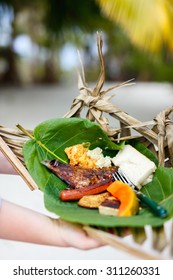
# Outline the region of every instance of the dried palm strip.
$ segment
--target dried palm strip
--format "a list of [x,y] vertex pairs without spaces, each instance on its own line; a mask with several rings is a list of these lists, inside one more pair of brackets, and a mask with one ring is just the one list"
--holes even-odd
[[133,239],[136,243],[140,244],[144,244],[143,243],[146,239],[147,238],[145,228],[143,227],[140,228],[136,227],[137,228],[132,228],[132,233]]
[[113,105],[112,108],[111,108],[108,110],[107,111],[110,115],[111,116],[117,119],[126,125],[130,126],[130,127],[138,132],[152,143],[155,144],[157,144],[157,134],[150,129],[146,126],[141,123],[143,122],[141,122],[135,118],[129,115],[125,112],[124,112],[119,108],[117,106]]
[[18,158],[12,151],[5,142],[0,135],[0,149],[5,156],[16,170],[30,188],[31,190],[38,189],[37,185],[36,184],[24,166]]
[[168,244],[168,243],[165,232],[164,227],[165,226],[160,226],[158,227],[154,227],[152,228],[153,238],[153,247],[154,249],[159,251],[163,251]]
[[[22,137],[22,138],[24,137],[25,139],[26,135],[24,133],[17,129],[7,128],[3,126],[0,126],[0,135],[7,134],[12,135],[18,137]],[[31,133],[29,134],[33,134],[33,131],[29,130],[27,130]]]
[[114,247],[123,251],[129,253],[129,254],[139,258],[139,259],[152,260],[156,260],[163,259],[162,256],[158,255],[159,256],[155,256],[142,250],[141,251],[141,247],[133,247],[125,243],[123,239],[112,234],[107,233],[100,230],[95,229],[88,226],[84,226],[84,230],[88,233],[87,234],[96,239],[104,243]]
[[120,122],[120,129],[121,127],[120,137],[131,137],[131,132],[130,128],[125,125],[124,123]]
[[24,161],[22,149],[18,149],[14,147],[11,147],[9,146],[13,152],[18,158],[22,159],[22,161]]
[[80,111],[81,113],[83,107],[87,107],[88,109],[86,116],[86,118],[92,121],[97,121],[106,133],[111,137],[117,137],[117,133],[116,129],[110,128],[107,118],[103,117],[103,113],[106,113],[115,118],[119,120],[122,124],[127,125],[133,127],[134,125],[134,129],[142,135],[146,137],[152,144],[157,144],[157,134],[146,126],[143,126],[141,122],[128,114],[110,102],[108,101],[115,95],[108,96],[106,95],[110,90],[124,86],[129,85],[129,81],[116,85],[106,90],[102,91],[103,86],[105,81],[105,68],[102,51],[102,36],[99,34],[97,34],[97,41],[98,51],[100,63],[100,74],[98,80],[94,89],[89,88],[86,82],[84,70],[82,63],[81,64],[82,71],[78,75],[78,86],[80,94],[75,98],[70,109],[70,111],[65,114],[64,117],[69,118],[75,116],[80,116]]
[[8,145],[8,146],[13,147],[23,148],[24,142],[28,140],[26,139],[25,141],[20,139],[14,139],[9,137],[3,136],[1,136],[3,139]]
[[168,148],[170,159],[171,166],[173,166],[173,121],[171,120],[167,120],[166,123],[166,136],[167,140]]
[[158,153],[159,161],[159,165],[164,166],[165,158],[164,142],[165,140],[165,116],[164,112],[161,112],[161,113],[157,115],[156,119],[158,124],[157,127],[158,125]]
[[[158,135],[158,152],[159,164],[162,166],[164,166],[165,162],[165,140],[167,145],[168,141],[169,141],[169,147],[172,157],[172,142],[173,144],[172,131],[173,131],[172,124],[169,119],[169,115],[173,112],[173,106],[167,108],[158,114],[155,119],[157,123]],[[166,127],[166,123],[167,125],[167,130]]]
[[[124,128],[129,128],[129,129],[133,128],[137,128],[146,126],[150,125],[154,125],[157,123],[153,120],[151,121],[140,122],[140,124],[137,124],[128,126],[124,126]],[[122,127],[121,129],[123,129]]]
[[111,140],[117,142],[121,141],[125,141],[135,139],[139,139],[143,137],[142,135],[132,135],[134,136],[129,136],[119,137],[115,139],[113,139]]

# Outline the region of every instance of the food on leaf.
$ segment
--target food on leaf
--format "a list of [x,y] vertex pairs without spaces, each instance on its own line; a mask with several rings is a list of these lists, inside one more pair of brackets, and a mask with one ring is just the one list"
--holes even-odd
[[106,167],[110,167],[111,165],[111,158],[108,156],[104,156],[100,147],[96,147],[95,149],[89,150],[90,143],[84,143],[83,144],[79,144],[68,147],[65,149],[65,153],[66,153],[70,161],[70,164],[73,165],[77,165],[82,166],[88,168],[93,168],[100,167],[98,168]]
[[119,200],[121,204],[120,205],[119,210],[117,215],[120,216],[130,216],[134,215],[138,212],[139,208],[139,203],[136,195],[132,188],[128,185],[118,180],[115,180],[107,189],[107,191],[112,194],[115,198]]
[[[129,167],[128,172],[125,168],[127,175],[132,174],[135,181],[134,185],[140,186],[142,178],[146,180],[147,176],[152,175],[156,168],[155,164],[136,150],[131,145],[125,145],[124,149],[117,154],[114,158],[104,157],[102,153],[102,149],[98,147],[92,150],[89,150],[90,143],[83,143],[64,148],[69,159],[70,163],[62,163],[58,160],[47,160],[42,163],[62,180],[68,184],[68,187],[60,191],[60,199],[63,201],[78,201],[78,205],[87,208],[98,208],[100,214],[112,216],[129,216],[136,215],[139,209],[139,204],[137,196],[130,186],[117,180],[114,183],[115,177],[114,175],[120,166],[122,172],[124,167]],[[108,165],[108,167],[95,167],[99,161],[100,166],[103,164]],[[111,166],[111,160],[115,164]],[[147,166],[145,169],[145,163]],[[133,175],[133,174],[137,174],[137,176]]]
[[116,216],[118,215],[118,213],[120,206],[121,202],[116,198],[114,196],[110,196],[106,198],[101,204],[98,208],[101,215]]
[[67,183],[71,188],[82,188],[86,186],[92,185],[99,184],[99,183],[104,184],[104,182],[113,180],[113,173],[117,171],[117,167],[113,166],[112,167],[96,168],[85,168],[81,166],[76,165],[64,164],[61,163],[57,160],[52,160],[48,161],[43,161],[42,163],[49,169],[54,173],[61,179]]
[[78,205],[82,207],[89,208],[98,208],[106,198],[107,198],[111,195],[107,192],[104,192],[104,193],[93,195],[88,195],[84,196],[78,201]]
[[117,165],[121,170],[130,180],[134,185],[140,189],[141,187],[152,180],[153,173],[155,172],[156,168],[156,167],[155,163],[142,154],[130,145],[125,145],[123,149],[117,153],[117,154],[112,160],[112,161],[116,167]]

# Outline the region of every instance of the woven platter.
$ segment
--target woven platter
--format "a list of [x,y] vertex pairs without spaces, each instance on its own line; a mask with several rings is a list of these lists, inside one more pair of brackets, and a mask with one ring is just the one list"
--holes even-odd
[[[62,118],[70,118],[75,117],[80,118],[85,108],[86,115],[85,118],[100,125],[103,130],[109,137],[112,141],[117,143],[134,139],[141,143],[154,154],[158,161],[159,166],[170,168],[172,171],[173,163],[173,105],[158,114],[153,120],[146,122],[142,122],[131,116],[109,101],[113,95],[107,95],[108,92],[116,88],[132,84],[132,80],[122,83],[103,91],[102,89],[105,82],[105,69],[102,51],[102,36],[99,32],[97,35],[97,43],[100,66],[100,74],[98,80],[94,89],[89,88],[86,82],[84,69],[81,61],[81,70],[78,74],[78,83],[79,95],[73,101],[70,110]],[[86,225],[84,227],[88,234],[107,243],[112,246],[129,253],[140,259],[164,259],[165,251],[169,251],[170,259],[173,255],[173,234],[172,217],[165,224],[155,227],[150,226],[134,228],[130,232],[130,236],[125,237],[125,231],[117,227],[113,233],[97,228]],[[0,126],[0,149],[24,180],[31,190],[38,189],[37,185],[26,168],[23,156],[23,147],[25,142],[32,137],[33,132],[23,128],[19,125],[14,129]],[[110,117],[118,121],[118,127],[110,127],[109,122]],[[150,252],[147,252],[145,244],[149,242]],[[130,246],[125,239],[131,238]],[[169,235],[167,232],[167,223],[169,223]]]

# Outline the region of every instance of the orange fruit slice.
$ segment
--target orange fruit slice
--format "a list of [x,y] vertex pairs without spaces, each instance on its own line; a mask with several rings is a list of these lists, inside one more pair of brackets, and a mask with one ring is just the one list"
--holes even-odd
[[132,188],[128,185],[118,180],[115,180],[107,189],[107,190],[110,194],[116,198],[121,202],[118,213],[118,216],[130,216],[134,215],[138,212],[139,208],[139,202],[137,197],[135,193]]

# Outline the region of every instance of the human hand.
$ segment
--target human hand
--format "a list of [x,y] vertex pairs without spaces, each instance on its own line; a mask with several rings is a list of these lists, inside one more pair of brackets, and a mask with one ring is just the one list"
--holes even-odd
[[61,219],[55,219],[32,210],[3,200],[0,213],[0,238],[5,239],[20,241],[52,246],[67,247],[72,247],[84,250],[93,249],[105,245],[100,242],[88,236],[86,232],[82,228],[82,226],[64,221]]
[[53,222],[55,227],[55,231],[54,236],[59,236],[60,240],[61,238],[62,245],[60,246],[67,247],[72,247],[84,250],[87,250],[97,248],[101,246],[105,245],[105,244],[92,238],[89,236],[88,236],[86,232],[81,225],[68,222],[61,219],[52,219]]

